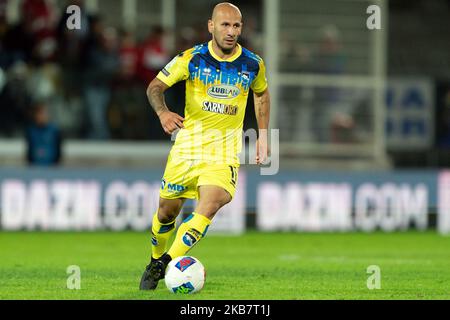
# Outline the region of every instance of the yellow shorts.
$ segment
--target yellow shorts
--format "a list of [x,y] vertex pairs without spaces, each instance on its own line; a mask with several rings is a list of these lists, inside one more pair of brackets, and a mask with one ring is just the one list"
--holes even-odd
[[211,163],[199,160],[192,160],[174,159],[170,154],[161,184],[160,193],[160,197],[164,199],[176,199],[180,198],[193,199],[199,199],[198,187],[205,185],[217,186],[223,188],[230,194],[232,198],[234,197],[238,176],[238,166],[234,165]]

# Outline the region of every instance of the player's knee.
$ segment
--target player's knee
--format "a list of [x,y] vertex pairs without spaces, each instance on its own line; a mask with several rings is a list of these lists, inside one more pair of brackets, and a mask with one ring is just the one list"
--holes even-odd
[[175,220],[179,213],[180,209],[179,207],[167,204],[163,202],[159,204],[158,214],[158,218],[161,223],[169,223]]
[[225,198],[221,199],[219,199],[211,201],[208,201],[205,205],[205,211],[210,215],[215,215],[220,209],[231,201],[231,199]]
[[228,193],[224,193],[224,195],[219,199],[217,199],[216,203],[219,209],[224,206],[231,202],[232,198]]
[[178,215],[174,212],[176,211],[165,210],[161,208],[159,208],[158,213],[158,218],[160,222],[164,224],[169,223],[175,220],[177,216]]

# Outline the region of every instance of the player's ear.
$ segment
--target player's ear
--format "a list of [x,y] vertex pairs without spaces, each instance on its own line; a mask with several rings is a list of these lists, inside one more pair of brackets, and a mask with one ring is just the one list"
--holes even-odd
[[208,21],[208,30],[210,34],[212,34],[214,30],[214,23],[210,18]]

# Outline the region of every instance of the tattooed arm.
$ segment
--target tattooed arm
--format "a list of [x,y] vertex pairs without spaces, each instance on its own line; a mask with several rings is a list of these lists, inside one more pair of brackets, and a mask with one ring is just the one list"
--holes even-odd
[[264,92],[260,93],[254,93],[254,98],[255,112],[259,131],[258,136],[259,136],[256,148],[257,152],[256,160],[257,164],[262,164],[267,159],[268,153],[268,134],[270,115],[270,96],[269,91],[267,88]]
[[158,116],[160,120],[162,126],[164,130],[167,134],[172,134],[176,130],[180,128],[184,128],[183,122],[184,118],[177,114],[170,111],[165,102],[164,96],[164,92],[169,88],[166,84],[159,79],[155,78],[150,84],[147,89],[147,94],[148,100],[153,109]]

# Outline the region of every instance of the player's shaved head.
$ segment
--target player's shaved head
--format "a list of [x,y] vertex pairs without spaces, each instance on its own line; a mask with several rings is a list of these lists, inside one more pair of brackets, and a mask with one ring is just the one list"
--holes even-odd
[[239,16],[242,21],[242,14],[239,8],[236,6],[228,2],[223,2],[218,4],[214,7],[211,20],[212,19],[213,21],[217,20],[217,16],[227,14],[232,15]]
[[223,53],[228,54],[232,53],[237,46],[237,42],[242,30],[242,15],[240,9],[236,6],[228,2],[224,2],[216,5],[214,8],[211,19],[208,22],[208,31],[212,34],[214,46],[222,51]]

